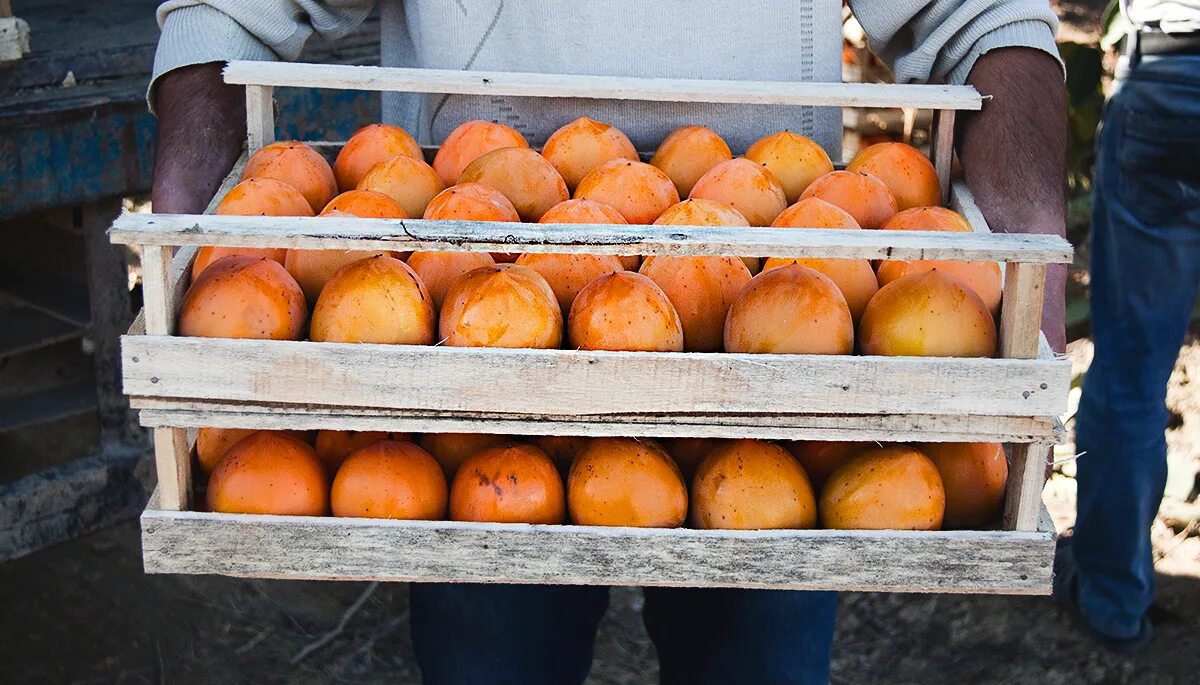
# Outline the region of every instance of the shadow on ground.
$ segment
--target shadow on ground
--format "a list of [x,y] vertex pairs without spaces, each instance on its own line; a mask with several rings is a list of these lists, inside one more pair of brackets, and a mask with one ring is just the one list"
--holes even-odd
[[[129,524],[0,567],[0,603],[6,608],[0,634],[0,656],[6,682],[134,685],[142,683],[419,683],[409,639],[405,585],[350,583],[244,580],[215,577],[147,576],[141,573],[137,525]],[[833,664],[833,683],[1195,683],[1200,655],[1200,576],[1160,574],[1160,603],[1177,618],[1160,626],[1159,639],[1147,655],[1127,660],[1098,651],[1046,597],[848,594],[842,597]],[[610,685],[656,682],[656,657],[640,621],[641,594],[635,589],[617,589],[600,634],[590,683]],[[346,611],[369,591],[357,612]]]

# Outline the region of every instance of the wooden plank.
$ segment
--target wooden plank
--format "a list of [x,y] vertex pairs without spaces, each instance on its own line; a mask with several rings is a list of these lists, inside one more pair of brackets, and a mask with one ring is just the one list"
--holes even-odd
[[1046,265],[1015,262],[1006,263],[999,334],[999,356],[1011,359],[1031,359],[1038,358],[1046,272]]
[[951,109],[940,109],[936,114],[931,143],[933,162],[938,178],[941,190],[941,199],[943,206],[948,201],[951,182],[951,174],[954,157],[954,145],[955,111]]
[[175,329],[175,303],[172,296],[173,291],[170,281],[171,250],[159,245],[143,245],[142,260],[143,295],[146,329],[150,335],[171,335]]
[[[247,85],[246,92],[247,133],[248,152],[252,154],[263,147],[275,141],[275,132],[273,90],[272,86],[254,85]],[[297,66],[291,63],[291,67]]]
[[782,589],[1049,594],[1054,535],[1039,532],[963,531],[935,532],[893,531],[707,531],[684,529],[651,529],[242,515],[147,510],[142,517],[144,567],[147,573],[215,574],[246,577],[354,580],[773,588]]
[[[172,256],[168,279],[170,286],[170,300],[175,303],[172,315],[174,317],[190,283],[190,272],[191,266],[199,247],[195,246],[183,246]],[[138,311],[126,335],[135,336],[146,335],[145,308]]]
[[0,562],[8,561],[135,517],[141,512],[150,489],[150,462],[148,449],[118,447],[97,455],[83,458],[0,485]]
[[820,256],[853,259],[945,259],[1068,263],[1074,251],[1062,237],[1038,234],[991,234],[914,231],[777,230],[768,228],[653,226],[590,224],[534,224],[447,220],[340,219],[335,217],[204,216],[124,213],[115,223],[109,235],[114,242],[149,245],[212,245],[275,247],[309,249],[354,249],[553,252],[621,254],[800,256]]
[[562,97],[650,101],[857,107],[951,109],[980,110],[982,98],[972,86],[756,81],[653,78],[449,70],[320,64],[279,63],[260,61],[232,61],[224,69],[225,82],[233,84],[493,96]]
[[1050,445],[1044,444],[1010,444],[1008,486],[1006,497],[1003,526],[1006,530],[1027,531],[1035,531],[1039,529],[1042,508],[1042,493],[1045,483],[1047,459],[1051,449]]
[[978,206],[968,185],[960,177],[951,180],[949,198],[948,196],[949,207],[965,217],[975,233],[992,233],[989,225]]
[[346,408],[319,409],[213,401],[184,401],[134,397],[131,403],[140,409],[141,424],[148,427],[168,426],[314,430],[319,429],[408,432],[498,433],[512,435],[549,435],[679,437],[740,437],[764,439],[953,442],[989,441],[994,442],[1061,442],[1066,432],[1053,417],[993,417],[911,414],[903,415],[774,415],[768,414],[740,415],[688,414],[658,415],[597,415],[583,416],[499,414]]
[[190,452],[187,431],[180,427],[154,428],[153,437],[156,470],[158,481],[159,504],[165,510],[179,511],[188,509],[191,492],[191,473]]
[[[148,336],[124,338],[125,393],[149,397],[215,399],[321,406],[561,414],[704,413],[912,413],[1049,416],[1064,411],[1071,369],[1067,361],[896,357],[579,351],[326,343]],[[621,392],[614,392],[614,379],[621,379]]]

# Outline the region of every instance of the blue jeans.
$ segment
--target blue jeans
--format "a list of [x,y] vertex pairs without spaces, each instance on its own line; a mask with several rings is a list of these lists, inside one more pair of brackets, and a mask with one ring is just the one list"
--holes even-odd
[[[412,584],[410,601],[413,641],[424,682],[428,685],[571,685],[582,683],[590,669],[595,632],[608,604],[608,587],[445,584]],[[752,590],[646,588],[643,621],[658,650],[661,682],[668,685],[770,685],[827,683],[829,676],[830,652],[836,613],[837,593]]]
[[1155,593],[1150,532],[1166,483],[1166,385],[1181,346],[1200,282],[1200,56],[1146,57],[1132,70],[1124,62],[1104,116],[1098,147],[1092,230],[1091,305],[1095,357],[1085,380],[1077,420],[1077,448],[1087,453],[1078,460],[1078,514],[1073,543],[1078,569],[1077,598],[1084,616],[1095,630],[1119,639],[1135,636]]

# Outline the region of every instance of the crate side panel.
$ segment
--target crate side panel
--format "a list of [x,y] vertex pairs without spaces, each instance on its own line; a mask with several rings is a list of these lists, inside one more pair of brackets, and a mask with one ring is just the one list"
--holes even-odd
[[205,427],[314,430],[319,429],[398,432],[498,433],[512,435],[542,435],[748,438],[806,440],[961,442],[1059,442],[1062,428],[1053,417],[920,415],[772,414],[747,415],[675,414],[566,416],[542,414],[495,414],[349,408],[305,408],[198,400],[168,400],[134,397],[130,405],[140,409],[141,424],[148,427]]
[[236,515],[147,511],[142,517],[144,565],[149,573],[200,573],[252,577],[357,580],[627,585],[1037,594],[1048,594],[1054,537],[1049,533],[857,531],[711,531],[539,526]]
[[1063,361],[780,355],[700,354],[489,349],[188,338],[157,336],[124,336],[123,345],[125,392],[134,396],[228,400],[308,405],[539,414],[744,413],[902,413],[1049,416],[1063,411],[1069,383],[1069,364]]

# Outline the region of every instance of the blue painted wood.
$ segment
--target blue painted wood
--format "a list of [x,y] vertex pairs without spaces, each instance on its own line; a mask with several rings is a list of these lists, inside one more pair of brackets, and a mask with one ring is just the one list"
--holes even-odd
[[[107,3],[66,3],[49,0],[29,0],[19,9],[35,36],[34,49],[21,63],[0,69],[0,219],[58,207],[80,205],[106,197],[133,195],[148,192],[151,184],[154,154],[155,120],[146,110],[145,93],[158,32],[153,11],[159,0],[117,0]],[[296,89],[277,90],[278,133],[279,139],[344,140],[359,126],[379,120],[378,94]],[[378,64],[378,21],[373,15],[351,34],[333,46],[313,40],[302,58],[309,61],[363,64]],[[68,72],[77,86],[61,86]]]
[[[59,107],[29,107],[18,113],[15,109],[0,113],[0,127],[6,134],[0,137],[0,219],[59,206],[84,204],[104,197],[133,195],[148,192],[152,178],[155,132],[155,119],[146,109],[142,91],[136,90],[122,102],[115,99],[71,102]],[[279,91],[277,135],[280,139],[323,140],[344,140],[359,127],[380,119],[378,94],[353,92],[288,89]]]

